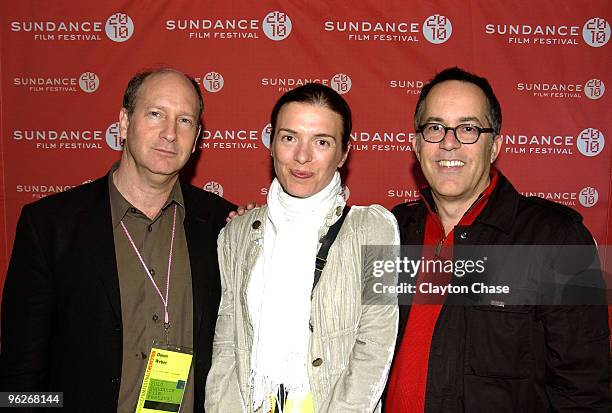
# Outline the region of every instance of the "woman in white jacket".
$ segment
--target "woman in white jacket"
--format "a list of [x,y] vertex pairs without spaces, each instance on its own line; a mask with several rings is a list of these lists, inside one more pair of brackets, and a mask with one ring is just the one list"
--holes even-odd
[[[363,248],[367,246],[392,246],[400,244],[395,218],[380,205],[346,208],[338,169],[345,163],[350,149],[351,113],[347,102],[332,89],[324,85],[311,83],[288,92],[279,99],[272,111],[271,151],[276,176],[268,191],[267,205],[232,220],[219,236],[218,251],[222,282],[222,295],[214,341],[212,366],[206,382],[206,411],[227,413],[246,412],[288,412],[297,413],[332,412],[371,412],[376,410],[385,384],[395,344],[398,314],[395,296],[373,294],[373,285],[379,280],[365,269],[391,251],[387,248]],[[332,235],[340,227],[326,259],[318,259]]]

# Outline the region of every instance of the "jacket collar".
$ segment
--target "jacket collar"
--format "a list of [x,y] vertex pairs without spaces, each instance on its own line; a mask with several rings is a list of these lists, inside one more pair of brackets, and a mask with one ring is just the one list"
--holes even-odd
[[[502,173],[498,171],[499,179],[498,183],[493,191],[487,204],[483,210],[475,220],[474,224],[478,223],[496,228],[504,232],[509,234],[516,217],[519,203],[520,195],[506,177]],[[407,224],[411,222],[424,222],[427,212],[426,201],[430,205],[434,205],[433,197],[431,193],[431,188],[428,186],[420,190],[422,197],[425,201],[421,200],[407,206],[415,206],[409,209],[408,213],[404,220],[400,225]]]
[[217,301],[215,283],[212,276],[211,263],[216,263],[215,256],[210,256],[216,252],[216,237],[210,237],[215,232],[211,219],[211,207],[200,202],[200,198],[194,194],[194,190],[190,185],[180,181],[185,208],[184,230],[188,249],[192,280],[192,285],[194,329],[194,348],[198,348],[199,333],[207,303]]
[[82,209],[74,216],[78,223],[76,227],[84,244],[82,250],[83,258],[92,272],[96,273],[108,298],[116,317],[121,320],[121,309],[118,278],[109,194],[108,187],[108,177],[105,176],[89,184],[89,188],[85,189],[88,199],[83,198]]
[[481,223],[498,229],[509,235],[517,215],[520,196],[508,179],[499,171],[499,181],[497,186],[494,190],[489,201],[481,213],[473,223]]

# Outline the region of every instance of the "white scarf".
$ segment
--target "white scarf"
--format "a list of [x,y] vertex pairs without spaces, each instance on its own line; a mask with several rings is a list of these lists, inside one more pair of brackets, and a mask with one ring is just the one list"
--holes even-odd
[[252,389],[254,411],[263,406],[265,412],[270,411],[269,396],[275,396],[281,383],[290,394],[307,394],[310,390],[307,368],[307,358],[309,343],[310,298],[313,282],[319,230],[324,224],[326,216],[342,196],[340,174],[336,172],[330,183],[321,191],[307,198],[295,198],[286,193],[276,178],[272,183],[267,196],[268,210],[264,236],[263,254],[253,270],[248,292],[249,308],[260,310],[250,313],[254,328],[251,361],[250,385]]

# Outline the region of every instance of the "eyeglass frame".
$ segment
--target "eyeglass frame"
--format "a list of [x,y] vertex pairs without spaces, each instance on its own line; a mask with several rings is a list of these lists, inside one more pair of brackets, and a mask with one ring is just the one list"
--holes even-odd
[[[442,142],[445,138],[449,130],[453,130],[453,136],[459,143],[468,145],[471,144],[475,144],[479,140],[481,133],[495,133],[495,128],[484,128],[468,123],[464,123],[457,125],[454,127],[449,127],[437,122],[428,122],[418,126],[417,133],[421,133],[425,141],[429,143],[438,143]],[[457,127],[458,128],[462,126],[470,126],[478,131],[478,137],[472,142],[463,142],[458,136],[456,132]],[[444,129],[444,133],[439,141],[431,141],[426,139],[423,132],[424,128],[428,125],[438,125]]]

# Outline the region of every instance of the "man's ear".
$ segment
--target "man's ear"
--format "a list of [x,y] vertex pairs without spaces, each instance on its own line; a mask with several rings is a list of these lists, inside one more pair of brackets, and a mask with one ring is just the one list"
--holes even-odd
[[127,131],[129,127],[129,123],[130,121],[128,112],[126,108],[121,108],[119,116],[119,128],[120,138],[122,142],[126,140],[127,138]]
[[416,156],[418,161],[420,162],[420,152],[421,142],[419,137],[418,134],[417,134],[410,144],[412,144],[413,152],[414,152]]
[[195,152],[197,145],[199,139],[202,131],[202,124],[198,125],[198,130],[197,130],[194,142],[191,153],[193,154]]
[[502,145],[502,139],[501,135],[496,135],[493,139],[491,146],[490,157],[490,163],[493,164],[499,155]]

